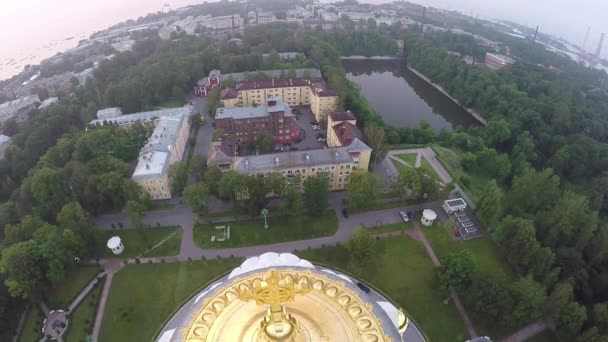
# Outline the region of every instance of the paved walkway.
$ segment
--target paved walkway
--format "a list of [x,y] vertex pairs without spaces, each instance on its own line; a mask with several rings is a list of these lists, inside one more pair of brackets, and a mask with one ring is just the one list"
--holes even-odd
[[95,286],[99,280],[99,277],[103,276],[106,272],[100,272],[100,273],[96,275],[94,279],[90,281],[90,282],[79,294],[72,302],[69,306],[68,309],[69,313],[74,312],[73,311]]
[[[50,310],[47,305],[43,302],[39,302],[40,309],[41,309],[45,316],[45,321],[42,329],[45,337],[42,338],[41,341],[46,341],[46,336],[50,336],[57,341],[63,342],[62,336],[67,328],[67,312],[60,310]],[[55,324],[60,324],[63,323],[63,327],[59,325],[55,326]]]
[[538,321],[530,324],[520,329],[508,337],[504,338],[501,342],[521,342],[526,341],[532,337],[547,329],[552,329],[551,325],[547,322],[543,321]]
[[26,316],[31,307],[29,303],[28,303],[25,308],[20,318],[19,323],[14,336],[12,340],[14,342],[18,342],[19,338],[21,335]]
[[114,274],[124,267],[123,262],[119,260],[115,260],[104,260],[102,264],[103,265],[106,276],[96,315],[92,337],[93,337],[93,341],[98,341],[106,304]]
[[[431,259],[434,266],[439,268],[440,262],[435,254],[433,249],[423,232],[417,224],[416,227],[407,231],[408,235],[415,240],[420,241],[423,245],[428,254]],[[453,293],[451,297],[458,312],[471,338],[478,336],[470,319],[464,307],[457,294]]]
[[387,157],[392,157],[401,154],[417,154],[416,167],[419,167],[421,162],[421,158],[424,157],[434,170],[444,184],[447,184],[453,180],[447,171],[439,161],[437,160],[435,152],[429,147],[412,149],[396,150],[392,150],[387,153]]

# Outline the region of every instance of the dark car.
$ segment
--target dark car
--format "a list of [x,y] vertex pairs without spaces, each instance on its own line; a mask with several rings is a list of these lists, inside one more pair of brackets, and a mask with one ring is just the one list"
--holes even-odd
[[346,218],[350,217],[349,216],[349,214],[346,208],[345,207],[342,211],[343,216]]
[[324,138],[324,135],[322,133],[318,133],[317,135],[317,139],[322,138]]
[[360,282],[358,282],[357,285],[361,290],[367,294],[369,294],[371,291],[369,287],[364,284]]
[[412,212],[410,210],[407,214],[410,220],[410,221],[414,221],[414,216]]

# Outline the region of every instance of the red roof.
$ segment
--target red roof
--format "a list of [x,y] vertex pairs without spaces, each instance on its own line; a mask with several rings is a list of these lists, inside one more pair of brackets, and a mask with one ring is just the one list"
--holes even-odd
[[331,116],[332,121],[336,122],[339,121],[347,121],[356,120],[356,119],[353,114],[349,111],[345,112],[338,112],[330,113],[330,118]]
[[341,122],[343,123],[337,124],[332,127],[342,146],[347,146],[351,144],[355,138],[359,138],[361,141],[362,137],[361,133],[356,126],[348,122]]
[[229,88],[222,91],[221,97],[219,98],[223,100],[228,99],[233,99],[238,98],[238,92],[233,88]]
[[262,89],[309,86],[316,95],[322,97],[337,96],[337,94],[334,90],[330,89],[325,81],[321,79],[312,80],[300,79],[291,79],[287,80],[279,79],[270,79],[272,80],[248,81],[239,83],[236,87],[236,89],[232,88],[227,89],[221,94],[221,99],[233,99],[238,97],[238,91]]

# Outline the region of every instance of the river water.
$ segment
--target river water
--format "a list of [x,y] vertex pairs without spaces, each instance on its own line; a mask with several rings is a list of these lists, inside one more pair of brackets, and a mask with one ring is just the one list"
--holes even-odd
[[373,108],[382,116],[385,122],[396,127],[418,127],[421,120],[427,120],[437,132],[443,128],[450,131],[459,126],[467,128],[480,125],[470,114],[445,96],[440,92],[406,68],[403,60],[343,60],[342,63],[346,70],[348,79],[356,83],[360,88],[362,94]]

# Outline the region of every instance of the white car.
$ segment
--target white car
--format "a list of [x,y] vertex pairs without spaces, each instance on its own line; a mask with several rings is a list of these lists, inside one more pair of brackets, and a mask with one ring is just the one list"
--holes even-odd
[[400,211],[399,214],[403,220],[405,222],[409,222],[410,220],[406,212],[404,211]]
[[317,141],[321,142],[325,142],[327,140],[324,138],[317,138]]

